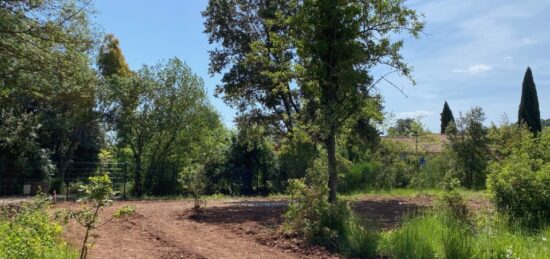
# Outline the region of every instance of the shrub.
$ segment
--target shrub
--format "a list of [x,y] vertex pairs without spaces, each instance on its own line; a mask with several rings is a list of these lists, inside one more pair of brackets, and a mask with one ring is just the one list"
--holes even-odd
[[511,221],[520,222],[522,225],[533,228],[537,228],[550,222],[550,165],[535,171],[530,168],[530,164],[523,159],[508,159],[516,162],[501,166],[493,172],[489,179],[489,188],[494,202],[498,210],[509,216]]
[[371,257],[375,255],[377,244],[377,236],[365,229],[351,211],[348,204],[340,201],[330,204],[326,199],[328,193],[326,171],[326,164],[321,160],[316,160],[312,168],[308,169],[305,181],[300,179],[296,179],[290,180],[289,189],[291,200],[288,211],[284,214],[285,222],[283,228],[288,232],[298,233],[311,243],[321,245],[340,252],[346,255],[356,257]]
[[135,214],[136,210],[136,207],[133,205],[127,205],[118,209],[113,213],[113,217],[116,218],[121,218]]
[[359,191],[363,190],[367,188],[379,188],[384,187],[385,184],[380,184],[380,177],[381,167],[379,163],[373,161],[371,162],[365,162],[357,163],[352,166],[341,174],[339,175],[338,184],[338,189],[340,193],[350,193],[355,191]]
[[17,210],[13,209],[4,209],[2,215],[0,215],[0,258],[77,258],[77,253],[60,241],[60,234],[62,230],[60,225],[51,221],[46,209],[47,205],[47,200],[42,198],[37,198],[34,202],[22,204]]
[[204,194],[206,186],[206,180],[204,167],[196,165],[198,166],[184,168],[180,174],[180,178],[179,180],[185,195],[186,193],[192,196],[194,201],[194,205],[193,209],[197,212],[201,210],[201,206],[205,205],[207,201],[202,198]]
[[112,203],[112,198],[115,194],[112,189],[112,183],[108,175],[102,175],[89,177],[89,184],[79,186],[81,195],[79,202],[88,204],[88,206],[76,211],[70,211],[65,215],[65,219],[72,218],[85,229],[85,233],[80,252],[80,258],[86,258],[89,250],[93,245],[89,239],[92,231],[104,225],[104,224],[99,225],[99,211]]
[[430,156],[425,157],[426,161],[425,165],[415,174],[411,177],[410,186],[418,188],[434,188],[438,187],[443,182],[445,177],[445,173],[449,170],[448,165],[448,158],[446,153]]
[[490,174],[488,180],[488,187],[497,209],[509,217],[510,223],[518,223],[526,227],[533,228],[539,228],[550,222],[550,152],[548,148],[550,145],[550,131],[546,130],[539,136],[533,138],[529,132],[525,131],[521,138],[515,143],[511,145],[508,156],[499,161],[493,161],[490,166]]

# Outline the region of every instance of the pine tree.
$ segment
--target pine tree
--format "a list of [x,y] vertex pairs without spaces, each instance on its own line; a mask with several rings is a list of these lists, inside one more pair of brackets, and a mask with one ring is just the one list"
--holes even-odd
[[445,101],[443,109],[441,114],[441,134],[445,134],[445,132],[450,122],[455,122],[455,120],[452,111],[449,106],[447,102]]
[[518,115],[518,123],[526,123],[532,133],[540,132],[542,128],[541,125],[539,105],[536,87],[530,67],[528,67],[523,80],[521,101],[520,103]]

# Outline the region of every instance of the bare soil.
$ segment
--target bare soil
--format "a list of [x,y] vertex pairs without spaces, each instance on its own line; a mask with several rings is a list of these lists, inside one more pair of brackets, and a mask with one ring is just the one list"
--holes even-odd
[[[298,237],[285,235],[281,232],[282,216],[287,207],[287,202],[256,198],[248,199],[240,198],[209,201],[207,207],[199,214],[192,212],[192,201],[131,201],[117,202],[103,211],[101,217],[103,221],[107,220],[117,208],[130,204],[136,206],[136,214],[110,222],[94,232],[95,242],[89,254],[91,258],[341,258],[341,256],[321,247],[308,245]],[[397,197],[371,196],[351,203],[352,208],[367,222],[384,229],[396,227],[405,215],[431,206],[434,198],[429,196],[395,198]],[[83,228],[73,222],[65,227],[64,238],[75,247],[79,247],[84,233]],[[485,201],[469,201],[469,205],[475,209],[488,205]],[[62,208],[79,208],[77,203],[64,203],[56,206]]]

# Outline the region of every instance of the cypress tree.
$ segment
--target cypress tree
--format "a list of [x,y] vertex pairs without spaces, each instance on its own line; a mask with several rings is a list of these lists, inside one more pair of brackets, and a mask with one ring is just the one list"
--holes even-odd
[[519,108],[518,117],[518,123],[526,123],[532,133],[540,132],[542,128],[541,125],[539,105],[537,93],[531,69],[528,67],[523,80],[521,100]]
[[455,121],[453,114],[447,102],[445,101],[443,109],[441,114],[441,134],[444,134],[449,124],[450,123]]

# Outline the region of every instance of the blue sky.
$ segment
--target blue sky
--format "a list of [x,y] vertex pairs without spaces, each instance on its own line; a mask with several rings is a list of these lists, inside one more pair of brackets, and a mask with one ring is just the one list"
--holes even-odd
[[[418,40],[405,38],[404,59],[415,68],[413,75],[417,83],[414,87],[407,81],[394,75],[390,80],[404,89],[405,96],[388,84],[380,84],[379,88],[384,97],[386,111],[391,112],[398,118],[419,116],[429,129],[439,131],[439,117],[444,101],[447,100],[456,117],[474,106],[481,106],[487,114],[487,123],[500,121],[505,113],[512,122],[516,120],[521,91],[521,84],[526,67],[532,67],[538,92],[542,118],[550,118],[550,94],[550,18],[550,0],[411,0],[407,5],[425,14],[426,25],[425,34]],[[120,40],[121,47],[132,69],[138,69],[143,64],[152,64],[175,56],[185,61],[204,80],[211,102],[221,114],[226,125],[232,126],[235,112],[212,94],[221,76],[211,77],[208,73],[208,50],[212,49],[203,33],[203,19],[200,13],[206,6],[208,0],[158,0],[152,1],[118,0],[96,0],[97,14],[94,21],[107,33],[114,33]]]

